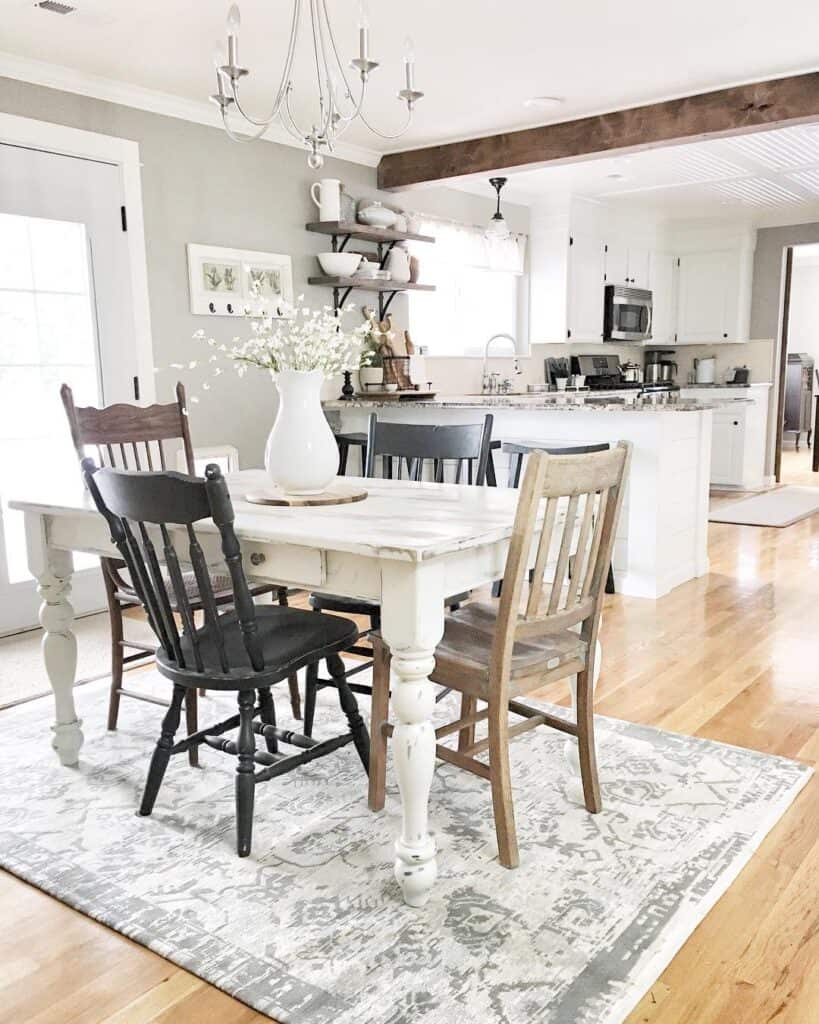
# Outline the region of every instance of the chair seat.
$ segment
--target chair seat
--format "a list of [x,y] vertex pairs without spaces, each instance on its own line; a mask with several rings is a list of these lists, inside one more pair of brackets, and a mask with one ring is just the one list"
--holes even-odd
[[[339,595],[314,593],[310,595],[309,602],[312,608],[321,611],[327,611],[353,615],[378,616],[380,612],[380,608],[378,604],[361,599],[347,597]],[[446,606],[459,605],[467,601],[470,596],[468,592],[448,598],[446,602]]]
[[162,648],[157,651],[157,665],[161,673],[175,682],[217,689],[234,690],[240,688],[269,686],[287,677],[301,668],[331,654],[340,652],[355,642],[358,632],[354,623],[349,620],[333,616],[316,615],[304,610],[274,605],[256,607],[257,636],[263,653],[265,668],[258,672],[253,670],[244,646],[240,624],[234,610],[219,616],[228,663],[233,668],[226,674],[222,672],[218,649],[211,629],[206,625],[196,631],[205,675],[197,671],[193,643],[190,636],[181,637],[181,647],[186,666],[183,670],[170,661]]
[[[488,699],[489,685],[489,664],[496,627],[497,607],[493,604],[473,602],[447,616],[444,635],[435,652],[436,665],[431,677],[437,683],[449,685],[483,699]],[[542,678],[569,663],[586,663],[587,645],[576,632],[569,629],[517,642],[513,650],[510,678],[510,696],[527,693],[541,685]]]

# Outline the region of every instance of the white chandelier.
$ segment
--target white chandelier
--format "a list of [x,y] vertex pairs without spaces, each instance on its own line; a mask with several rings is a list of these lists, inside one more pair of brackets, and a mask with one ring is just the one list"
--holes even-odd
[[[411,122],[415,104],[423,95],[414,85],[414,53],[411,39],[405,40],[405,87],[396,94],[406,106],[405,122],[398,132],[384,133],[370,123],[363,112],[364,100],[370,74],[380,65],[369,57],[369,18],[364,0],[360,3],[359,28],[359,55],[350,62],[349,68],[356,72],[359,83],[354,94],[355,79],[342,64],[330,23],[326,0],[309,0],[310,34],[318,92],[317,118],[307,131],[298,125],[292,110],[293,85],[292,70],[302,17],[303,0],[293,0],[290,35],[284,67],[271,109],[267,116],[256,119],[245,111],[239,93],[239,82],[250,72],[239,64],[239,32],[241,20],[238,5],[232,4],[227,19],[227,60],[218,44],[214,54],[218,91],[209,98],[220,107],[223,124],[229,136],[236,141],[251,141],[260,137],[277,119],[289,133],[309,149],[308,164],[313,169],[321,168],[324,160],[323,151],[332,152],[336,141],[354,120],[359,119],[375,134],[384,139],[397,139],[406,132]],[[234,109],[251,128],[251,135],[237,135],[228,122],[228,115]]]

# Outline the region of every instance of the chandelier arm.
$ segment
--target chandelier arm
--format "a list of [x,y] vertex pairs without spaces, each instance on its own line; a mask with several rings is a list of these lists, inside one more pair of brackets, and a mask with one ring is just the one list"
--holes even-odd
[[353,91],[347,79],[344,67],[339,55],[327,7],[326,0],[321,0],[324,17],[332,50],[342,83],[346,91],[345,95],[354,105],[354,111],[349,117],[341,114],[340,109],[337,105],[337,111],[344,121],[349,121],[356,117],[363,103],[366,86],[366,82],[362,75],[361,96],[357,105],[353,99]]
[[290,97],[292,89],[288,88],[285,97],[283,108],[284,114],[286,114],[286,121],[283,116],[282,122],[285,126],[295,137],[300,139],[302,143],[306,143],[308,139],[307,134],[300,129],[294,118],[290,105]]
[[360,116],[365,97],[365,91],[366,87],[364,82],[362,82],[360,96],[351,115],[343,115],[339,113],[339,123],[341,126],[334,133],[335,137],[338,137],[345,132],[350,125],[356,118]]
[[398,139],[406,133],[412,121],[413,113],[412,109],[408,107],[406,120],[402,128],[397,133],[384,133],[370,123],[362,111],[359,116],[362,121],[368,129],[381,138],[388,140]]
[[320,42],[317,27],[317,13],[316,0],[310,0],[311,24],[311,31],[317,84],[319,95],[319,120],[321,124],[321,130],[318,134],[322,136],[326,135],[328,119],[332,117],[332,103],[326,100],[324,91],[325,87],[324,76],[322,72],[322,63],[326,71],[326,64],[320,51]]
[[282,75],[272,109],[266,118],[258,119],[251,116],[243,107],[239,99],[238,90],[238,80],[230,80],[231,92],[237,110],[246,121],[257,127],[269,127],[279,114],[286,90],[290,80],[299,28],[301,0],[293,0],[293,13],[291,19],[291,26],[289,44]]
[[262,137],[269,126],[269,124],[262,125],[258,131],[249,135],[239,135],[232,130],[228,123],[226,109],[223,107],[221,111],[223,126],[229,138],[233,141],[243,143],[255,141]]

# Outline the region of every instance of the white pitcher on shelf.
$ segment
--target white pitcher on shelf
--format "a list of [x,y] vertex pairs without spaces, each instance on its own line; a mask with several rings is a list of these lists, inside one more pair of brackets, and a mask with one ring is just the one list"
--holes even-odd
[[313,183],[310,188],[310,196],[319,210],[319,221],[341,221],[341,181],[337,179],[322,179]]

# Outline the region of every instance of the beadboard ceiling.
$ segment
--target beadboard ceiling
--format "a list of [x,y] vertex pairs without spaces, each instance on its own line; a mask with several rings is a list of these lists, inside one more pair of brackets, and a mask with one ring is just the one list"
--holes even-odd
[[[374,121],[389,131],[402,122],[396,91],[402,87],[402,47],[405,35],[413,36],[417,55],[417,86],[426,92],[411,131],[399,141],[379,140],[360,125],[353,125],[344,139],[371,152],[384,152],[587,115],[698,92],[810,70],[816,68],[819,6],[814,0],[743,0],[742,4],[697,0],[674,4],[643,0],[614,4],[609,0],[575,0],[571,3],[516,0],[502,5],[496,0],[369,0],[372,54],[382,64],[373,77],[369,110]],[[39,9],[32,0],[3,0],[0,49],[16,57],[70,68],[76,72],[203,104],[213,87],[212,53],[215,41],[223,38],[228,0],[140,0],[134,4],[104,0],[70,0],[77,10],[64,16]],[[259,114],[266,109],[275,88],[287,45],[288,0],[242,0],[241,59],[253,72],[242,87],[248,107]],[[357,52],[358,0],[327,0],[344,59]],[[315,92],[309,43],[305,37],[296,67],[297,107]],[[563,97],[563,105],[547,110],[523,106],[526,100],[543,95]]]
[[[529,205],[557,202],[562,196],[574,195],[629,210],[639,209],[654,212],[672,219],[698,217],[740,217],[759,226],[819,219],[819,124],[806,124],[742,136],[669,146],[625,156],[605,157],[510,174],[503,198]],[[486,196],[490,206],[492,192],[483,176],[459,181],[455,187]]]

